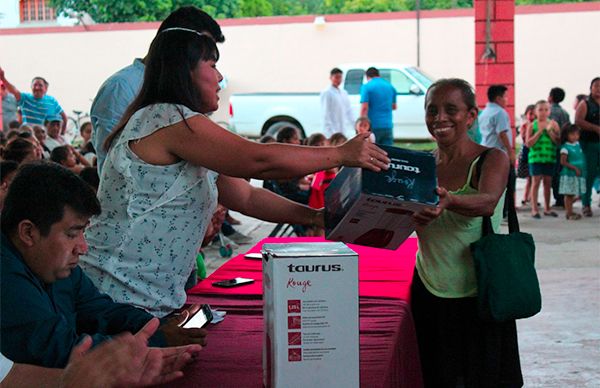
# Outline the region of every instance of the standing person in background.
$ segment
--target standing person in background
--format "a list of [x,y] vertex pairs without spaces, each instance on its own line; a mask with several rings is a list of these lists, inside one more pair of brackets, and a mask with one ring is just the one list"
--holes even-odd
[[521,203],[524,207],[530,200],[531,188],[531,177],[529,174],[529,158],[528,160],[529,149],[526,144],[527,127],[532,124],[535,119],[535,104],[531,104],[526,107],[524,115],[524,121],[521,125],[519,132],[522,140],[522,147],[518,156],[517,177],[526,179],[526,183]]
[[371,122],[372,131],[377,139],[378,144],[389,145],[393,145],[393,118],[392,111],[396,109],[396,103],[397,93],[393,86],[387,81],[381,78],[378,69],[371,67],[366,70],[367,83],[361,87],[361,96],[360,100],[361,104],[360,116],[367,116]]
[[337,132],[346,133],[346,128],[353,124],[354,119],[348,94],[343,88],[339,88],[342,82],[343,71],[338,68],[333,68],[330,72],[330,77],[331,85],[320,94],[321,109],[323,116],[324,125],[323,129],[323,133],[327,138]]
[[508,210],[508,202],[506,198],[515,195],[516,183],[516,177],[514,168],[516,159],[511,128],[509,115],[505,109],[507,105],[508,101],[506,94],[507,87],[503,85],[493,85],[488,88],[487,94],[488,100],[487,105],[478,117],[479,128],[481,133],[483,146],[497,148],[506,152],[509,158],[510,165],[503,214],[505,218]]
[[541,219],[538,207],[538,194],[541,183],[543,182],[544,208],[544,216],[558,217],[557,213],[551,210],[550,203],[552,177],[554,173],[556,158],[556,146],[560,141],[560,130],[557,123],[553,120],[549,119],[550,107],[546,100],[539,100],[535,106],[535,113],[537,118],[527,129],[526,140],[526,144],[529,148],[529,171],[532,178],[531,197],[531,207],[532,217],[536,219]]
[[18,105],[17,101],[15,97],[12,93],[9,93],[4,82],[0,80],[0,94],[2,98],[2,131],[8,132],[10,126],[9,125],[11,121],[18,121]]
[[594,181],[600,174],[600,77],[596,77],[591,81],[590,88],[590,93],[586,100],[580,103],[577,108],[575,116],[575,124],[581,129],[580,140],[580,145],[585,156],[587,170],[586,179],[586,193],[582,196],[583,215],[590,218],[593,214],[591,208],[591,200],[592,188]]
[[560,193],[564,196],[566,215],[567,220],[577,220],[581,219],[581,215],[573,212],[573,204],[577,196],[584,195],[586,190],[585,175],[585,158],[578,141],[580,136],[580,130],[576,125],[566,124],[561,129],[561,141],[560,156],[562,168],[560,175]]
[[[104,142],[121,119],[128,106],[135,98],[142,86],[144,74],[146,58],[136,58],[132,64],[120,70],[105,81],[98,91],[91,108],[90,115],[93,127],[92,143],[96,151],[98,172],[100,176],[106,155],[106,151],[103,146]],[[162,22],[156,34],[168,28],[187,28],[207,33],[218,43],[223,43],[225,39],[220,27],[212,17],[198,8],[191,6],[185,6],[174,11]]]
[[[570,124],[570,119],[569,115],[559,104],[565,99],[565,93],[563,89],[558,87],[551,88],[547,101],[551,104],[550,118],[558,123],[559,128],[563,128],[566,124]],[[560,147],[557,147],[557,160],[555,166],[555,172],[552,179],[552,191],[555,202],[554,206],[559,207],[564,207],[564,197],[559,192],[559,185],[561,168],[562,168],[561,164]]]
[[47,94],[49,83],[42,77],[37,77],[33,78],[31,85],[32,94],[21,92],[5,78],[4,70],[0,67],[0,79],[4,84],[9,92],[14,95],[21,109],[22,117],[22,122],[28,124],[44,124],[44,120],[49,116],[62,116],[61,134],[65,134],[66,128],[67,116],[55,98]]

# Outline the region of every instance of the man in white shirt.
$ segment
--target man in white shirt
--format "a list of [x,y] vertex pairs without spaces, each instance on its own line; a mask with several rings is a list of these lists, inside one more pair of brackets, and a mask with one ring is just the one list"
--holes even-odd
[[322,92],[320,98],[324,121],[323,134],[328,138],[335,133],[340,132],[347,135],[352,132],[347,132],[347,123],[351,129],[354,124],[354,116],[352,111],[348,94],[345,90],[340,88],[343,72],[338,68],[333,68],[330,73],[331,86]]
[[66,145],[67,143],[61,133],[62,120],[60,116],[51,116],[46,118],[45,123],[47,133],[48,137],[45,139],[44,144],[50,151],[59,146]]

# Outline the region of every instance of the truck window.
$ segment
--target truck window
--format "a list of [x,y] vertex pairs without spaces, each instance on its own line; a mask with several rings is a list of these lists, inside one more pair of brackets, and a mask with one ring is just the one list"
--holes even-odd
[[410,88],[414,81],[412,80],[402,72],[398,70],[392,69],[380,69],[380,76],[384,79],[391,83],[396,90],[398,94],[410,94]]
[[347,71],[344,84],[345,89],[349,95],[355,95],[360,94],[360,90],[363,82],[364,70],[360,69],[353,69],[348,71]]

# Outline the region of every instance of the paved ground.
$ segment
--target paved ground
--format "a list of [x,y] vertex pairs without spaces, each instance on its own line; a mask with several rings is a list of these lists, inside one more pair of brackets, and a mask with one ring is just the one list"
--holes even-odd
[[[522,231],[533,234],[537,250],[536,257],[543,298],[543,308],[541,313],[529,319],[518,321],[521,360],[526,387],[600,387],[600,211],[598,195],[594,194],[593,204],[594,216],[577,221],[566,221],[563,209],[555,209],[559,214],[558,218],[543,217],[540,221],[530,218],[529,209],[519,209],[519,217]],[[243,222],[237,229],[252,237],[252,241],[237,248],[237,252],[244,252],[258,241],[268,235],[274,225],[240,215],[233,214]],[[207,253],[207,266],[210,274],[226,260],[219,257],[218,250],[208,248]],[[520,202],[524,180],[518,179],[518,197]],[[575,206],[580,210],[580,202]]]

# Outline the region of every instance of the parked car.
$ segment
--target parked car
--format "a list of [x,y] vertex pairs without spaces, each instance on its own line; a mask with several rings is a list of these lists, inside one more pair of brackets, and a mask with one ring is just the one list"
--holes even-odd
[[[233,94],[230,99],[230,124],[238,134],[251,137],[259,137],[265,134],[274,134],[283,126],[293,126],[300,130],[304,138],[316,132],[323,132],[323,114],[321,110],[319,92],[314,93],[249,93]],[[424,120],[424,102],[425,92],[433,82],[432,78],[415,66],[386,63],[356,63],[337,66],[344,72],[343,88],[348,92],[355,117],[358,117],[360,110],[360,90],[363,84],[367,82],[365,72],[368,67],[374,66],[379,69],[381,77],[389,81],[397,91],[397,109],[393,112],[394,138],[404,140],[423,140],[430,139]],[[352,128],[347,128],[347,135],[353,135]]]

